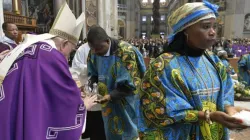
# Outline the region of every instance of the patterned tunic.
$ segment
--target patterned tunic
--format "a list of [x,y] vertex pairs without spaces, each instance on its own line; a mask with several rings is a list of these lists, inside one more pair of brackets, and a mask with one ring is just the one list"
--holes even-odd
[[208,109],[215,111],[224,111],[224,105],[233,105],[234,97],[233,85],[231,77],[227,74],[226,69],[218,57],[210,54],[211,61],[216,65],[216,69],[204,55],[196,57],[184,56],[177,54],[173,54],[165,53],[158,57],[155,61],[151,63],[149,68],[146,72],[141,85],[140,98],[141,104],[139,124],[140,136],[143,140],[188,140],[192,139],[201,140],[203,139],[208,140],[221,140],[228,139],[227,129],[216,123],[209,125],[204,121],[198,121],[198,111],[204,111]]
[[114,42],[111,47],[111,56],[98,56],[93,54],[89,54],[88,63],[88,68],[89,76],[93,77],[94,76],[98,77],[98,82],[99,94],[103,95],[103,96],[115,91],[115,90],[119,92],[119,87],[121,86],[126,87],[132,91],[132,94],[127,93],[128,95],[118,100],[113,100],[106,104],[102,105],[102,114],[104,122],[105,132],[107,140],[130,140],[138,138],[137,125],[137,121],[136,110],[139,109],[139,99],[138,90],[140,85],[141,79],[145,71],[145,67],[142,55],[140,53],[136,48],[125,42],[120,42],[116,44]]
[[245,55],[244,54],[240,60],[239,60],[238,64],[239,74],[239,78],[238,78],[241,83],[242,81],[245,85],[250,86],[250,77],[248,72],[246,71],[249,70],[250,70],[250,55],[248,54]]

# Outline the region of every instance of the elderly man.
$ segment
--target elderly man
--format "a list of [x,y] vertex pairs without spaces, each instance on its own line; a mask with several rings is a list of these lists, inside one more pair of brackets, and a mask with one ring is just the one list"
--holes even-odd
[[5,34],[4,38],[3,36],[1,43],[0,41],[0,53],[6,50],[11,50],[17,46],[16,42],[14,41],[17,39],[18,35],[18,30],[17,26],[13,23],[9,22],[5,22],[2,24],[2,28]]
[[29,35],[24,42],[10,52],[3,60],[0,64],[0,115],[1,121],[0,125],[1,139],[6,140],[43,140],[47,139],[68,140],[78,140],[82,132],[86,117],[86,110],[95,104],[96,96],[89,98],[83,103],[80,95],[80,91],[77,87],[69,71],[67,60],[71,51],[75,48],[83,25],[84,16],[83,14],[76,20],[73,14],[66,3],[65,3],[60,10],[49,34],[35,35]]

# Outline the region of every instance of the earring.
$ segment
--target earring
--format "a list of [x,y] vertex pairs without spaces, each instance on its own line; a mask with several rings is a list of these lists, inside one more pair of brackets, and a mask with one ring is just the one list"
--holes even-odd
[[189,38],[187,33],[184,32],[184,33],[186,37],[186,41],[188,42]]

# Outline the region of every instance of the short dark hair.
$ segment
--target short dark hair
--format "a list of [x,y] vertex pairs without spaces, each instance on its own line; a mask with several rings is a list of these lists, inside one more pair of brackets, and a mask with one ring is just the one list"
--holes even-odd
[[2,25],[2,29],[6,31],[7,29],[8,24],[15,24],[12,22],[4,22]]
[[87,35],[87,41],[90,43],[94,43],[96,41],[104,41],[109,39],[109,37],[104,29],[99,26],[94,25],[94,26],[91,27]]

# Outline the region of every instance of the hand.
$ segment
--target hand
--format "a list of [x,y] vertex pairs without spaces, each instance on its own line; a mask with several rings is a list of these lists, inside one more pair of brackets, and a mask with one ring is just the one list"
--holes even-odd
[[87,95],[83,92],[81,92],[81,97],[84,101],[84,99],[86,96]]
[[250,70],[247,70],[247,73],[250,74]]
[[102,104],[104,104],[110,101],[111,99],[110,95],[105,95],[102,99],[98,100],[97,99],[97,103]]
[[245,110],[250,112],[250,109],[249,109],[242,107],[226,106],[225,109],[226,113],[231,116],[232,116],[237,113],[242,111]]
[[10,50],[6,50],[0,53],[0,63],[6,55],[10,52]]
[[91,97],[89,96],[85,96],[84,100],[83,98],[84,104],[85,105],[87,110],[91,109],[91,108],[98,103],[96,103],[97,97],[96,95],[92,96]]
[[211,122],[212,121],[216,122],[230,129],[244,129],[248,127],[243,125],[242,126],[242,121],[243,120],[232,117],[225,113],[220,111],[214,111],[216,112],[211,112],[210,115]]

